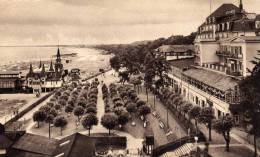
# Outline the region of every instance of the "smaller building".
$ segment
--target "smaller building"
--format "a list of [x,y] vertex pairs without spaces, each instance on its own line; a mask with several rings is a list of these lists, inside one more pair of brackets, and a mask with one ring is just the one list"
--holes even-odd
[[11,92],[19,90],[21,90],[22,86],[21,75],[19,72],[0,72],[0,93],[3,92]]
[[28,74],[26,76],[27,88],[29,91],[38,92],[44,92],[54,90],[55,88],[59,88],[61,87],[63,83],[64,73],[63,65],[61,61],[61,56],[59,48],[58,48],[56,57],[56,61],[53,66],[52,60],[50,63],[49,69],[46,70],[46,69],[45,65],[40,62],[39,67],[36,68],[35,69],[31,63],[30,66]]
[[193,58],[194,56],[194,46],[192,45],[164,45],[162,46],[161,46],[157,49],[155,50],[158,52],[162,54],[163,54],[164,57],[165,55],[165,59],[168,60],[172,60],[188,58]]

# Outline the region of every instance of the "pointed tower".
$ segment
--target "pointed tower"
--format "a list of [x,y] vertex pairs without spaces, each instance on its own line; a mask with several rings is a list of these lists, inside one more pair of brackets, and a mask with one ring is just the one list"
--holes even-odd
[[61,62],[61,58],[60,51],[59,47],[58,47],[56,59],[55,68],[55,72],[62,72],[63,68],[63,66]]
[[42,67],[42,63],[40,59],[39,68],[40,70]]
[[240,0],[240,2],[239,7],[241,13],[243,10],[243,4],[242,0]]
[[53,72],[54,70],[52,61],[51,60],[49,71]]
[[61,63],[61,59],[60,50],[58,46],[58,48],[56,58],[56,63]]
[[46,65],[42,64],[42,68],[41,73],[44,74],[45,74],[45,66]]
[[31,62],[30,65],[29,74],[32,74],[33,72],[33,68]]

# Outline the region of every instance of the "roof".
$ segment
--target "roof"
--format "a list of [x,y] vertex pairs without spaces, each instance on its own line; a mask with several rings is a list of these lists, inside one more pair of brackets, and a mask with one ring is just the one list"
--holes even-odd
[[58,144],[57,148],[55,152],[55,155],[58,155],[64,153],[64,157],[92,157],[94,152],[95,152],[95,144],[91,137],[86,136],[79,133],[75,133],[62,139],[58,142]]
[[259,41],[260,43],[260,36],[241,36],[237,38],[240,38],[248,42],[251,41]]
[[257,15],[256,16],[256,20],[260,20],[260,14],[259,14]]
[[182,69],[186,68],[192,65],[194,65],[194,63],[195,59],[193,58],[187,58],[183,59],[179,59],[171,61],[170,62],[171,66],[178,67],[176,68]]
[[55,149],[57,145],[57,140],[53,139],[49,139],[49,138],[38,135],[37,135],[26,133],[12,146],[13,149],[17,149],[18,150],[23,151],[40,154],[44,155],[48,155],[51,156],[55,150]]
[[4,149],[8,148],[16,141],[26,132],[22,131],[13,131],[11,132],[5,131],[4,134],[0,134],[0,149]]
[[0,149],[5,149],[10,147],[13,143],[11,140],[4,135],[0,135]]
[[231,23],[231,31],[254,31],[255,29],[255,21],[253,20],[238,20]]
[[7,156],[10,157],[50,157],[52,156],[42,154],[38,154],[33,152],[29,152],[21,150],[15,149],[11,148],[13,149],[11,149],[7,152]]
[[228,15],[225,13],[228,11],[235,10],[235,12],[239,12],[240,11],[239,7],[235,6],[236,5],[229,3],[225,3],[227,4],[223,4],[218,8],[211,14],[210,13],[209,17],[219,17]]
[[19,72],[15,72],[9,71],[10,72],[5,71],[1,71],[0,74],[1,75],[8,75],[6,74],[11,75],[19,75],[20,73]]
[[161,46],[157,49],[161,52],[186,52],[190,50],[190,51],[194,51],[194,46],[192,45],[165,45]]
[[185,75],[203,83],[215,88],[222,91],[226,91],[238,85],[238,81],[231,77],[226,75],[211,71],[200,68],[192,68],[183,72]]

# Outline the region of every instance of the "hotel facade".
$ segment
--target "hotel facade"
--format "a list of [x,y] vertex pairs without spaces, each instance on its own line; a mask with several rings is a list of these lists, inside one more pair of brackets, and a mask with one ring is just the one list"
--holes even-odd
[[251,62],[260,50],[260,15],[253,13],[247,13],[243,8],[242,0],[238,7],[233,4],[224,4],[222,5],[207,17],[204,23],[198,27],[197,35],[194,41],[195,56],[193,65],[187,64],[184,66],[175,66],[178,61],[172,66],[172,70],[168,76],[172,86],[175,91],[183,95],[185,99],[195,105],[198,105],[202,107],[210,106],[214,109],[215,117],[217,118],[228,113],[232,113],[235,117],[235,121],[239,124],[240,118],[234,109],[238,107],[240,101],[240,97],[238,83],[242,78],[249,75],[248,69],[252,70],[254,66]]

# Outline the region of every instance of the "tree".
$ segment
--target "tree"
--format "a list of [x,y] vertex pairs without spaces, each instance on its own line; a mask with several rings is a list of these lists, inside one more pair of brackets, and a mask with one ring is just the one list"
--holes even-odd
[[130,114],[131,115],[137,111],[137,107],[135,103],[129,103],[126,107],[126,109]]
[[82,100],[78,102],[78,106],[80,106],[84,108],[86,107],[86,101],[82,101]]
[[60,127],[60,135],[62,135],[62,131],[63,129],[67,124],[68,123],[65,117],[61,116],[59,116],[55,118],[54,121],[54,126],[56,127]]
[[124,126],[126,123],[127,125],[127,123],[129,119],[128,113],[129,112],[123,111],[118,115],[118,124],[122,126]]
[[82,106],[79,106],[75,107],[73,111],[74,115],[78,117],[78,121],[80,121],[80,115],[81,117],[84,113],[84,108]]
[[61,109],[61,105],[57,104],[53,107],[57,110],[60,110]]
[[92,106],[86,108],[86,113],[90,113],[95,114],[97,113],[97,108]]
[[229,152],[230,135],[230,132],[234,125],[233,124],[233,119],[230,115],[226,115],[226,116],[221,117],[213,123],[213,127],[218,133],[222,134],[226,142],[226,151]]
[[120,65],[121,63],[120,59],[116,54],[114,57],[110,58],[110,64],[112,68],[116,71],[118,71],[120,69]]
[[65,108],[65,112],[69,114],[73,111],[73,106],[69,105],[66,105]]
[[46,123],[48,123],[49,131],[49,139],[51,136],[51,124],[52,124],[54,119],[54,115],[52,114],[48,114],[45,120]]
[[118,119],[116,115],[112,113],[106,113],[106,115],[105,113],[101,119],[101,123],[105,128],[109,130],[109,136],[110,134],[110,130],[114,129],[117,125],[118,123]]
[[146,105],[143,105],[139,107],[138,110],[139,115],[143,116],[145,118],[147,114],[151,113],[151,111],[150,107]]
[[120,80],[123,85],[127,80],[127,83],[130,79],[129,76],[129,72],[127,71],[122,71],[124,72],[119,72],[119,77],[121,77],[121,80]]
[[64,107],[66,104],[66,100],[62,98],[62,99],[59,100],[58,103],[59,104]]
[[90,135],[90,131],[93,125],[97,125],[98,124],[98,120],[97,116],[91,113],[87,114],[87,115],[83,117],[82,124],[82,126],[86,129],[88,129],[89,133],[89,137]]
[[58,114],[57,111],[55,109],[51,109],[49,113],[50,114],[52,114],[55,118]]
[[197,124],[201,109],[201,107],[197,106],[193,106],[189,112],[189,116],[190,118],[195,120],[196,134],[198,133],[198,125]]
[[147,103],[142,100],[138,100],[136,104],[137,108],[141,107],[142,106],[147,105],[145,104]]
[[[253,135],[254,139],[255,157],[257,157],[257,144],[256,139],[260,134],[260,104],[260,76],[260,58],[256,57],[255,58],[252,62],[255,66],[252,71],[248,70],[250,71],[251,75],[245,78],[239,83],[239,87],[241,94],[240,98],[241,98],[240,106],[241,106],[240,112],[244,113],[248,120],[247,123],[250,129],[249,128],[249,133]],[[258,56],[260,53],[260,51],[258,51]]]
[[39,128],[39,123],[44,121],[46,118],[46,113],[43,111],[39,110],[39,111],[34,112],[33,117],[33,121],[37,121],[37,128]]
[[200,113],[199,120],[204,123],[208,125],[207,126],[209,130],[209,141],[211,141],[211,136],[212,122],[215,117],[214,116],[214,112],[212,108],[213,107],[205,107],[203,108],[202,108]]
[[48,105],[43,105],[45,106],[41,106],[39,110],[44,111],[47,115],[51,109],[52,108]]

